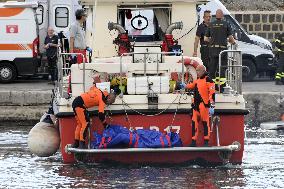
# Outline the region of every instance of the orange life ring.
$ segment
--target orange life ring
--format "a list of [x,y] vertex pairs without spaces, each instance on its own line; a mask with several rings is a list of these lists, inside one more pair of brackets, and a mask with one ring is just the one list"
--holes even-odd
[[[198,65],[203,64],[199,62],[198,61],[193,59],[190,57],[184,57],[184,62],[185,68],[186,66],[189,70],[189,66],[194,67],[192,68],[196,69]],[[187,82],[194,81],[192,80],[197,79],[192,75],[193,74],[189,72],[191,71],[187,71],[186,73],[185,71],[184,77],[184,81]],[[180,80],[179,78],[179,74],[176,72],[172,72],[171,75],[172,80],[176,81]],[[180,60],[176,63],[182,63],[182,60]]]
[[[190,58],[191,57],[184,57],[184,64],[185,66],[189,66],[189,65],[195,68],[196,69],[199,64],[200,66],[200,63],[199,62],[195,60]],[[182,60],[179,60],[178,63],[182,63]]]

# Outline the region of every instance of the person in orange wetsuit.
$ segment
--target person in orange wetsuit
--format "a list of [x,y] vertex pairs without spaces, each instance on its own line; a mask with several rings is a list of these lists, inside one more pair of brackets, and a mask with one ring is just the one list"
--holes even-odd
[[284,123],[284,112],[282,112],[280,116],[281,121],[283,121]]
[[104,126],[106,128],[108,124],[107,123],[105,118],[104,109],[106,104],[108,105],[114,103],[116,96],[114,93],[109,93],[106,91],[102,91],[99,89],[94,85],[88,92],[82,94],[74,99],[72,106],[77,124],[75,132],[75,141],[72,145],[73,148],[85,148],[85,138],[86,132],[89,122],[89,117],[87,109],[96,106],[98,106],[98,112],[99,110],[98,116],[100,120]]
[[190,146],[195,147],[196,145],[196,139],[197,141],[199,131],[198,126],[199,121],[201,120],[204,127],[204,146],[208,146],[210,136],[209,115],[209,107],[210,109],[211,107],[210,112],[213,112],[213,108],[215,100],[215,85],[213,80],[209,77],[207,72],[206,71],[206,67],[203,65],[199,65],[196,69],[198,79],[192,82],[193,83],[186,84],[182,83],[181,88],[191,89],[194,90],[194,97],[192,106],[193,110],[192,121],[192,142]]

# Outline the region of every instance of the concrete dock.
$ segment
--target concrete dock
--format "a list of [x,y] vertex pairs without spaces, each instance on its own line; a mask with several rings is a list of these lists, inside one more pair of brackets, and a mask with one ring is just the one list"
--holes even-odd
[[[52,93],[53,85],[48,84],[48,81],[39,79],[25,80],[18,79],[14,83],[6,84],[0,84],[0,125],[6,124],[21,125],[28,125],[36,123],[47,109],[48,109]],[[284,85],[275,85],[273,81],[257,81],[253,82],[243,82],[243,93],[247,103],[246,107],[250,110],[250,114],[246,116],[246,123],[250,125],[256,126],[265,121],[275,121],[279,119],[280,112],[284,112]]]
[[14,83],[4,84],[0,84],[0,125],[11,125],[9,124],[18,125],[32,125],[39,121],[40,117],[47,111],[51,98],[52,93],[53,85],[48,84],[48,81],[39,79],[23,80],[18,79]]

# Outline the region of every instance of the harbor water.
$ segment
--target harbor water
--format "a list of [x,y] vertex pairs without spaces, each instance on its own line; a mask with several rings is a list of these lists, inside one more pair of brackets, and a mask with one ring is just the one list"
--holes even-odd
[[73,165],[62,164],[59,152],[52,157],[44,158],[36,157],[30,153],[27,144],[28,133],[31,127],[8,127],[0,126],[0,188],[11,188],[15,189],[34,188],[284,188],[284,131],[266,131],[256,128],[247,128],[246,132],[244,157],[242,165],[233,165],[229,164],[215,167],[202,167],[197,165],[163,166],[140,166],[136,165],[130,166],[120,165],[84,164],[80,163]]

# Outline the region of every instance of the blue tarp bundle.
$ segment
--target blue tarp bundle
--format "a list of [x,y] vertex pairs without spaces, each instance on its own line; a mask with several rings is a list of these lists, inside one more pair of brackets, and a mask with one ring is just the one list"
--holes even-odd
[[94,131],[94,139],[92,142],[92,148],[124,148],[128,147],[139,148],[153,148],[176,147],[182,147],[182,142],[178,134],[171,132],[166,134],[153,130],[149,130],[141,129],[133,131],[128,130],[128,129],[118,125],[111,125],[106,129],[105,129],[102,135]]

